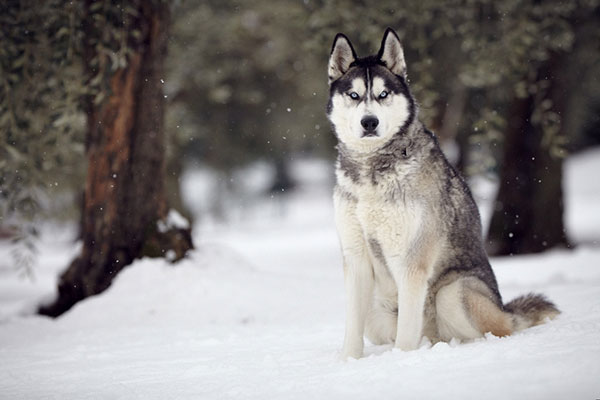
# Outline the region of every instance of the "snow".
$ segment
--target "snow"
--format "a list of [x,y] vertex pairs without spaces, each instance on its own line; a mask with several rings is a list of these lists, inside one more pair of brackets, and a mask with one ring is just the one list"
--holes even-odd
[[[195,228],[196,251],[175,266],[160,259],[142,259],[121,272],[107,292],[81,302],[58,320],[32,315],[35,305],[53,295],[57,276],[78,250],[71,230],[64,227],[44,227],[40,249],[40,260],[35,281],[21,280],[11,270],[7,247],[0,247],[0,399],[336,399],[395,398],[504,399],[594,399],[600,396],[600,225],[600,183],[592,178],[600,169],[600,151],[596,150],[576,156],[566,162],[566,220],[569,233],[579,245],[574,251],[554,250],[542,254],[491,260],[505,301],[529,291],[545,293],[564,313],[555,320],[505,338],[489,337],[467,343],[423,343],[420,349],[410,352],[395,351],[389,346],[366,345],[364,359],[339,361],[344,325],[344,295],[340,256],[333,222],[329,163],[299,160],[291,171],[303,183],[292,194],[227,200],[231,211],[225,223],[202,214]],[[209,174],[197,171],[186,174],[183,187],[210,187]],[[195,212],[209,212],[206,194],[190,189],[184,198],[197,202]]]
[[600,229],[600,212],[599,208],[600,182],[598,175],[600,171],[600,152],[596,149],[588,151],[566,160],[566,164],[563,189],[565,193],[567,232],[576,243],[586,243],[596,246],[600,245],[600,238],[598,233]]
[[180,229],[188,229],[190,225],[188,220],[184,217],[175,209],[170,209],[164,221],[163,220],[157,221],[157,228],[159,232],[164,233],[171,229],[175,228]]

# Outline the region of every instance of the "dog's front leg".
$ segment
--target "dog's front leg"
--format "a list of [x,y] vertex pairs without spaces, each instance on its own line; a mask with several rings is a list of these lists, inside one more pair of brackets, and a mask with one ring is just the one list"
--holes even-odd
[[344,255],[344,276],[346,292],[346,325],[344,343],[342,353],[344,360],[350,357],[359,358],[362,356],[364,344],[363,338],[364,334],[366,317],[370,306],[373,295],[373,270],[365,250],[361,252],[353,252],[353,254]]
[[398,310],[397,331],[395,343],[395,347],[405,351],[417,349],[422,336],[423,326],[423,315],[428,286],[426,273],[419,269],[412,269],[408,266],[396,276],[396,280],[398,289]]
[[334,195],[335,215],[337,229],[343,254],[344,270],[344,278],[346,297],[346,323],[344,343],[342,353],[342,358],[361,358],[364,345],[363,339],[366,317],[372,300],[374,283],[373,268],[369,258],[368,252],[361,227],[356,215],[357,202],[350,197],[343,195],[342,190],[336,190]]

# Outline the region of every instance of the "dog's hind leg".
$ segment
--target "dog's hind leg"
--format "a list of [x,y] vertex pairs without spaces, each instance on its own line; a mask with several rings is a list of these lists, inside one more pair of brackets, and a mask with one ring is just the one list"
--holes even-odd
[[376,298],[373,301],[372,306],[367,316],[365,331],[365,334],[371,343],[378,345],[394,343],[397,327],[397,305],[395,300]]
[[470,277],[457,280],[441,288],[436,295],[437,327],[441,339],[445,341],[455,338],[464,340],[478,338],[489,332],[496,336],[505,336],[511,334],[513,324],[511,315],[503,311],[501,307],[495,302],[490,290],[478,278]]

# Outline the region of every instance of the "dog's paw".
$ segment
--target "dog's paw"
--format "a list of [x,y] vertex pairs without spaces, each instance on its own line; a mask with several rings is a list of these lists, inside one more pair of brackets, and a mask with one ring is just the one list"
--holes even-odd
[[397,338],[394,347],[403,351],[410,351],[415,350],[418,348],[419,340],[415,340],[412,338]]
[[363,350],[360,348],[352,348],[346,349],[344,348],[340,354],[340,357],[339,355],[341,361],[346,361],[354,359],[360,359],[362,356]]

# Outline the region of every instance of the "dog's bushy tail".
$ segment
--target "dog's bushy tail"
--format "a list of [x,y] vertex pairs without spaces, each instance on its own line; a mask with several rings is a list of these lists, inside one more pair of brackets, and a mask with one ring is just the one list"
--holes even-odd
[[513,315],[513,331],[519,331],[526,328],[541,324],[548,318],[552,319],[561,313],[556,306],[543,295],[530,293],[516,298],[504,305],[504,310]]

